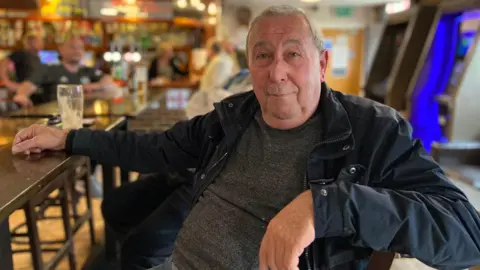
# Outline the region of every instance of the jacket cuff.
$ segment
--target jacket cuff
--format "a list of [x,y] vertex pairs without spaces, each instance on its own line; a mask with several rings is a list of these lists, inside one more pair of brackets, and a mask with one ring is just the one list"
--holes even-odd
[[68,153],[75,155],[82,155],[89,156],[90,152],[92,133],[94,131],[84,128],[76,130],[71,130],[67,136],[66,148]]
[[345,210],[349,200],[347,186],[343,183],[335,183],[337,182],[327,185],[315,183],[310,183],[310,187],[312,192],[314,207],[314,216],[316,238],[333,237],[345,237],[353,233],[353,229],[348,225],[353,225],[349,222],[349,218],[345,216]]
[[72,130],[68,132],[66,139],[65,146],[65,150],[67,153],[68,154],[73,154],[73,143],[75,136],[75,134],[76,130]]

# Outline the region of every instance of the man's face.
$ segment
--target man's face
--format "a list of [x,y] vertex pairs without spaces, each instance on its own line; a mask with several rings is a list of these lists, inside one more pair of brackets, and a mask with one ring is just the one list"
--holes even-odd
[[212,58],[216,55],[215,51],[211,48],[209,48],[207,52],[207,58],[209,61],[213,59]]
[[165,60],[166,59],[169,60],[173,58],[174,56],[174,52],[172,48],[168,48],[164,50],[166,51],[165,52],[163,56]]
[[328,56],[326,52],[321,53],[315,45],[308,25],[303,17],[295,15],[275,16],[260,19],[251,31],[248,43],[248,62],[255,94],[260,104],[264,120],[270,127],[281,129],[290,129],[302,125],[316,110],[320,98],[321,88],[321,83],[324,79]]
[[43,38],[40,36],[31,36],[33,37],[29,37],[26,43],[27,48],[26,49],[30,51],[40,52],[43,48],[44,43],[43,42]]
[[84,44],[82,40],[78,38],[74,38],[74,39],[67,40],[60,48],[60,53],[64,61],[68,62],[66,63],[76,64],[80,63],[83,57],[84,51]]
[[37,36],[32,39],[32,45],[33,50],[37,51],[41,51],[43,49],[44,45],[43,38],[41,36]]
[[227,41],[223,41],[222,44],[222,45],[225,50],[227,54],[233,54],[235,51],[235,47],[231,42]]

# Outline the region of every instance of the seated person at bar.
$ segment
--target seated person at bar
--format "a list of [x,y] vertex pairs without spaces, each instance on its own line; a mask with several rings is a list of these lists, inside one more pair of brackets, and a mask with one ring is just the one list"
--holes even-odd
[[164,133],[106,132],[86,129],[60,130],[45,126],[35,125],[19,132],[13,141],[13,154],[42,150],[65,150],[71,154],[88,156],[97,161],[144,173],[159,173],[196,167],[195,176],[186,183],[176,182],[183,194],[174,191],[158,209],[156,215],[165,219],[189,213],[181,227],[162,224],[146,223],[168,235],[178,234],[172,254],[159,269],[364,269],[373,251],[387,251],[408,254],[431,266],[443,269],[460,269],[480,264],[480,216],[465,196],[445,175],[441,169],[425,151],[420,142],[412,139],[410,125],[393,109],[358,96],[346,95],[330,89],[324,82],[329,55],[310,21],[302,10],[286,5],[267,8],[252,22],[247,43],[247,55],[254,90],[230,97],[215,106],[215,111],[177,124]]
[[33,75],[23,82],[18,89],[13,101],[20,105],[25,107],[52,101],[56,99],[56,86],[59,84],[81,84],[86,93],[100,90],[115,86],[111,76],[103,73],[100,70],[82,66],[81,63],[84,53],[84,42],[80,37],[73,35],[68,35],[65,41],[58,47],[61,59],[60,64],[52,65],[42,65],[40,69],[34,71]]
[[[34,71],[40,69],[41,63],[38,54],[43,48],[43,40],[40,34],[33,32],[28,32],[23,39],[23,49],[14,52],[0,62],[0,74],[2,81],[9,90],[15,92],[23,81],[31,77]],[[11,81],[10,75],[11,75],[9,70],[10,62],[13,63],[14,69],[15,80]]]
[[172,47],[169,43],[163,43],[158,46],[157,55],[152,61],[149,68],[148,73],[148,78],[149,82],[153,85],[161,85],[167,83],[171,81],[179,80],[187,78],[189,73],[188,68],[188,59],[186,52],[175,52]]
[[148,81],[151,81],[155,79],[165,81],[169,81],[173,79],[174,71],[172,61],[174,54],[172,47],[167,43],[163,43],[158,46],[157,55],[152,61],[149,68],[148,73]]
[[234,62],[232,58],[225,50],[223,46],[222,42],[218,41],[210,40],[207,45],[208,53],[208,63],[200,81],[199,91],[207,91],[214,90],[218,88],[222,88],[224,83],[233,75],[234,69]]

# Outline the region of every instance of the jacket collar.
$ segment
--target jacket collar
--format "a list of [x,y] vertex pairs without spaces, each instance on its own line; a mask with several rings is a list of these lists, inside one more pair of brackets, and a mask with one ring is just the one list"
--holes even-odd
[[[352,136],[352,129],[348,115],[344,107],[337,97],[342,94],[332,90],[324,83],[322,83],[322,90],[319,105],[317,109],[322,116],[322,123],[324,132],[321,144],[338,144],[342,142],[344,150],[348,150],[353,147],[354,142]],[[252,91],[230,97],[214,105],[217,112],[224,132],[227,138],[229,144],[234,143],[237,139],[238,135],[242,134],[245,129],[249,125],[260,106],[253,91]]]

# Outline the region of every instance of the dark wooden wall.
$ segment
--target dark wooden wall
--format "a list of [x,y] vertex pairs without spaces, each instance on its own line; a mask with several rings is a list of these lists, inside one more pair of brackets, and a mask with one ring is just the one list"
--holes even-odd
[[422,54],[425,45],[430,35],[432,27],[437,24],[440,12],[440,8],[435,5],[420,5],[414,16],[410,20],[403,42],[392,69],[387,86],[387,91],[386,104],[398,110],[405,110],[406,106],[406,96],[408,88]]
[[29,10],[34,9],[38,9],[39,7],[39,0],[0,0],[0,8],[3,9],[11,9],[22,10],[27,9]]

